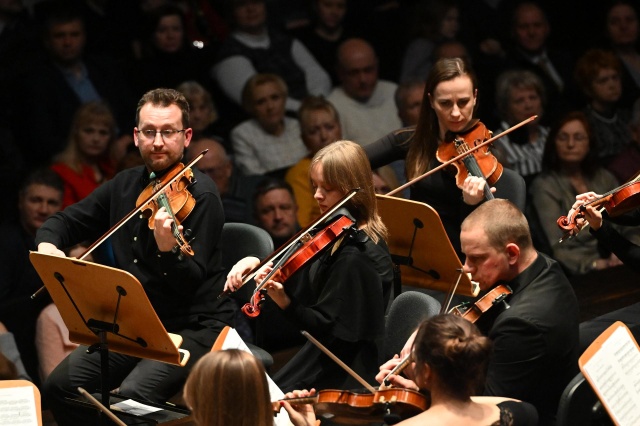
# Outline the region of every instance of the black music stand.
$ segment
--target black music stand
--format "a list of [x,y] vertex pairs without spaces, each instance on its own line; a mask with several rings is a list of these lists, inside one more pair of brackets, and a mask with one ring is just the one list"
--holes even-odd
[[470,296],[476,296],[479,290],[466,274],[462,273],[462,264],[451,244],[437,212],[430,206],[424,203],[383,195],[376,195],[379,213],[388,230],[388,244],[392,259],[402,277],[402,284],[423,288],[438,290],[447,293],[459,279],[459,283],[455,290],[455,294]]
[[155,360],[184,367],[189,358],[189,352],[178,348],[182,342],[182,336],[168,333],[158,318],[139,281],[131,274],[122,270],[72,258],[61,257],[30,251],[30,259],[57,307],[65,324],[69,330],[69,337],[72,342],[89,346],[88,352],[100,351],[101,361],[101,403],[109,408],[110,390],[108,384],[109,369],[108,354],[110,350],[131,356]]

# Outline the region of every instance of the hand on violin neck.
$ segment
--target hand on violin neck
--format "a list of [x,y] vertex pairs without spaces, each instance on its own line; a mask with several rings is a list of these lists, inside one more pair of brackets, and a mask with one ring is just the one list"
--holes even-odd
[[284,310],[291,304],[291,300],[284,290],[283,284],[277,281],[279,274],[277,273],[272,276],[266,283],[263,283],[264,278],[272,271],[273,262],[269,262],[265,267],[258,272],[255,277],[256,285],[266,289],[269,296],[280,308]]
[[[399,363],[401,363],[404,358],[396,354],[393,358],[382,365],[379,372],[375,378],[377,382],[381,384],[379,389],[382,390],[392,387],[396,387],[404,389],[419,390],[419,388],[415,382],[410,378],[404,377],[398,374],[389,375]],[[413,372],[413,363],[404,370],[404,374],[411,375]],[[386,378],[388,382],[387,386],[384,382]]]
[[224,291],[235,292],[244,284],[244,277],[261,263],[257,257],[249,256],[242,259],[235,264],[227,275],[224,287]]
[[[316,425],[316,419],[313,406],[312,404],[302,404],[290,403],[283,399],[280,404],[287,412],[291,421],[294,426],[312,426]],[[295,390],[284,395],[286,399],[297,398],[305,398],[314,396],[316,392],[314,388],[310,391],[304,390]]]
[[[176,238],[173,231],[173,225],[174,221],[164,207],[159,209],[154,217],[154,237],[160,252],[170,252],[176,244]],[[178,230],[182,232],[182,225],[178,226]]]
[[[480,203],[485,199],[485,195],[484,191],[485,185],[488,185],[484,178],[469,175],[465,180],[461,189],[463,196],[463,200],[466,204],[471,205],[476,205]],[[493,194],[496,190],[495,187],[491,187],[490,189]]]

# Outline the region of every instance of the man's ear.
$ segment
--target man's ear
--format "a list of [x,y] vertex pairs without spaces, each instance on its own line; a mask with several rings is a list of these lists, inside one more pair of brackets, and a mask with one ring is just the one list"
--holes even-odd
[[518,261],[521,251],[518,245],[514,243],[509,243],[506,247],[506,251],[508,259],[509,264],[512,265],[516,263]]

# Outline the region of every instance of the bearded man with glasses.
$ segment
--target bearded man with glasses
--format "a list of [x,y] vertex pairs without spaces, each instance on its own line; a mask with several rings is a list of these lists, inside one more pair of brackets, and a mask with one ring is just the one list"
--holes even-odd
[[[195,239],[191,243],[194,256],[179,256],[172,230],[172,217],[164,208],[158,209],[154,219],[155,230],[149,229],[148,219],[134,216],[111,236],[116,266],[133,274],[141,283],[159,318],[168,332],[181,335],[184,340],[181,348],[189,350],[191,357],[185,368],[110,352],[109,389],[119,388],[119,393],[130,398],[138,398],[154,403],[164,403],[180,390],[193,364],[210,349],[224,325],[234,325],[234,305],[229,298],[215,300],[223,290],[224,278],[219,243],[224,217],[218,190],[210,177],[193,168],[194,179],[188,189],[196,201],[195,206],[179,227],[190,228]],[[189,126],[189,106],[183,95],[173,89],[155,89],[143,95],[137,106],[134,141],[144,161],[144,166],[124,170],[84,199],[46,221],[35,238],[39,252],[64,256],[61,250],[82,241],[96,239],[135,208],[139,195],[150,183],[152,173],[160,179],[182,159],[185,149],[190,143],[193,131]],[[44,386],[44,395],[58,425],[96,424],[95,411],[81,409],[69,403],[67,398],[76,398],[78,385],[90,390],[100,388],[100,355],[97,351],[90,354],[81,346],[64,360],[48,378]]]

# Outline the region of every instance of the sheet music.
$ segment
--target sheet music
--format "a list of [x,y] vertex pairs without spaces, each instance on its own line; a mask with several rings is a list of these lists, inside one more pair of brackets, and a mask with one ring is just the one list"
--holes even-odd
[[630,334],[624,327],[619,326],[602,345],[601,347],[583,367],[584,374],[588,376],[612,415],[616,424],[624,426],[634,426],[640,424],[640,352]]
[[[222,345],[222,349],[239,349],[251,353],[249,348],[234,328],[230,328],[226,338]],[[284,398],[284,394],[280,388],[275,383],[267,373],[267,377],[271,399],[271,401],[276,401]],[[290,426],[291,422],[285,409],[281,409],[279,413],[276,415],[274,423],[278,426]]]
[[33,387],[27,386],[22,387],[0,388],[0,425],[7,426],[38,426],[38,420]]

